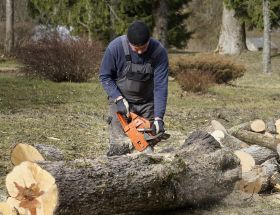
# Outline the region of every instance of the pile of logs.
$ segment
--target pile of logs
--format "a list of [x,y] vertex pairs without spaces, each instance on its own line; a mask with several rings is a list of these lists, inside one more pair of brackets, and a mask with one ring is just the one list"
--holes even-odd
[[215,138],[205,131],[197,131],[192,134],[181,147],[171,153],[158,153],[152,154],[138,153],[112,157],[102,156],[95,159],[83,159],[67,161],[55,150],[50,150],[50,147],[41,147],[24,144],[18,144],[12,148],[11,161],[15,165],[12,171],[6,176],[6,186],[9,198],[4,202],[0,203],[0,215],[7,215],[19,214],[24,215],[49,215],[56,214],[63,215],[122,214],[145,214],[185,207],[191,205],[197,205],[219,201],[232,192],[236,183],[240,178],[241,168],[239,160],[231,151],[221,146]]
[[279,174],[280,167],[278,161],[280,150],[280,120],[272,120],[265,122],[259,119],[257,119],[231,128],[227,130],[218,122],[214,120],[211,122],[211,126],[207,128],[214,138],[223,146],[231,149],[240,159],[242,168],[242,179],[236,183],[236,188],[245,192],[252,193],[268,193],[276,191],[280,191],[280,172]]
[[213,120],[210,126],[194,132],[186,139],[184,143],[176,149],[163,151],[153,154],[137,153],[120,156],[101,156],[95,159],[65,160],[62,153],[53,147],[40,145],[17,144],[12,147],[11,158],[14,168],[6,177],[6,185],[8,197],[5,202],[0,202],[0,215],[7,215],[19,214],[24,215],[45,215],[118,214],[150,213],[219,201],[236,189],[251,193],[266,193],[280,190],[280,177],[278,160],[280,149],[280,121],[266,122],[260,120],[256,120],[233,127],[227,130],[222,124],[217,121]]

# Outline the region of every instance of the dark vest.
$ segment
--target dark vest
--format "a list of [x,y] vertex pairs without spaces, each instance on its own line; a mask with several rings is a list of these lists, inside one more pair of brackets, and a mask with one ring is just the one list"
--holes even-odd
[[144,64],[138,64],[132,63],[131,58],[129,51],[129,46],[128,41],[126,35],[121,36],[122,41],[122,45],[124,50],[126,62],[124,69],[121,73],[121,77],[118,78],[116,82],[119,89],[122,94],[127,100],[128,102],[138,104],[149,102],[153,101],[154,97],[154,70],[152,66],[153,59],[155,59],[156,55],[161,51],[162,47],[160,44],[151,55],[150,59]]

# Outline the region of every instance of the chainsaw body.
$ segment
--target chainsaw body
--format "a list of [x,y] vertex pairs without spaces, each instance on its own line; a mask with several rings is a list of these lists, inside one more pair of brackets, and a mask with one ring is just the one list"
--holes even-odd
[[161,133],[157,135],[152,135],[151,125],[150,121],[142,117],[141,117],[134,113],[130,112],[130,116],[129,123],[127,118],[125,118],[122,114],[118,113],[117,112],[117,116],[120,122],[125,133],[130,139],[136,150],[141,152],[151,145],[155,145],[156,143],[160,141],[160,137],[165,133]]

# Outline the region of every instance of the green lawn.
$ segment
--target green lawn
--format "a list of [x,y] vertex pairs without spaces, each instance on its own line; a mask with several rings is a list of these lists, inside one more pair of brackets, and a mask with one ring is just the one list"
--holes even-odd
[[[10,147],[15,143],[38,143],[54,145],[65,153],[67,159],[86,157],[95,157],[105,153],[108,141],[107,126],[106,122],[107,116],[107,102],[106,95],[97,80],[86,83],[56,83],[39,79],[30,79],[14,73],[0,73],[0,160],[0,176],[4,177],[10,170]],[[270,76],[264,75],[261,70],[261,53],[246,53],[239,56],[229,57],[236,62],[245,64],[247,69],[245,76],[228,85],[218,85],[211,88],[205,95],[183,92],[175,81],[170,81],[168,104],[165,120],[167,130],[172,136],[170,140],[162,145],[177,145],[191,132],[207,124],[213,119],[220,121],[227,128],[240,123],[258,118],[267,119],[274,117],[280,118],[280,55],[272,59],[274,73]],[[172,57],[177,57],[173,53]],[[54,140],[50,137],[58,138]]]

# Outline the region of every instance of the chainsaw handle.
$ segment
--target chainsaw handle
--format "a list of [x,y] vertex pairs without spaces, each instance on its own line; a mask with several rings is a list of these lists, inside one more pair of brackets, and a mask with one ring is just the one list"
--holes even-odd
[[123,128],[128,125],[128,123],[126,119],[125,118],[121,113],[118,112],[116,113],[119,120]]

